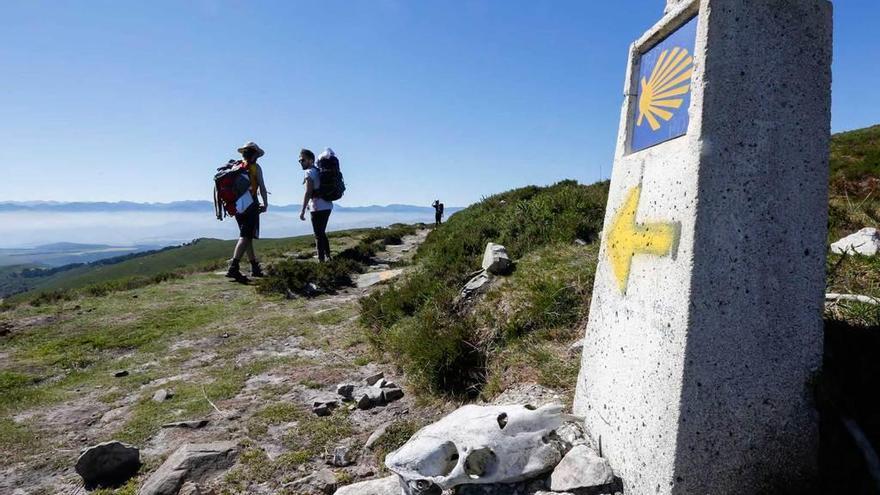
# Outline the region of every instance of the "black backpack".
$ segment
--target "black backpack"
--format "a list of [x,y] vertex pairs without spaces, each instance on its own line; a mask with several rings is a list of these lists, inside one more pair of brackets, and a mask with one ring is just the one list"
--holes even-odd
[[327,201],[336,201],[343,197],[346,188],[344,182],[343,176],[341,172],[338,158],[334,155],[322,155],[318,160],[316,164],[319,171],[320,188],[313,194],[316,196]]

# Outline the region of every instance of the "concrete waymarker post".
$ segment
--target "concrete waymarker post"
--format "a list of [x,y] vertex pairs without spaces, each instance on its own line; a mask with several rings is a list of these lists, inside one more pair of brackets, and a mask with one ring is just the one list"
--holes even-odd
[[818,443],[817,418],[810,385],[822,362],[822,323],[830,120],[831,4],[826,0],[669,0],[664,18],[632,46],[610,194],[575,406],[629,494],[711,494],[806,493],[815,487]]

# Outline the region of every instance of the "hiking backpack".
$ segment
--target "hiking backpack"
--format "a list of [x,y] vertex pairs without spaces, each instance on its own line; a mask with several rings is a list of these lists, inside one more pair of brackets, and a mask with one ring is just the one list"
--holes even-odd
[[338,159],[333,152],[329,148],[318,157],[316,165],[319,171],[320,188],[313,195],[327,201],[335,201],[340,199],[343,195],[345,191],[345,186]]
[[229,160],[227,164],[217,169],[214,179],[214,201],[215,213],[218,220],[222,220],[226,216],[232,216],[244,212],[253,202],[253,197],[250,193],[251,179],[248,172],[248,166],[241,160]]

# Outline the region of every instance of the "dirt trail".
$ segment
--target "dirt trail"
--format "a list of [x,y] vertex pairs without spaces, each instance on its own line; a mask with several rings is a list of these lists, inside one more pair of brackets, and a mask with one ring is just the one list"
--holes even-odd
[[[7,427],[26,432],[21,439],[33,438],[31,444],[12,460],[0,461],[0,494],[81,494],[81,480],[72,467],[81,448],[116,438],[139,446],[144,467],[140,482],[172,452],[185,443],[230,440],[239,441],[243,453],[237,466],[213,482],[219,493],[276,493],[316,470],[328,468],[322,455],[336,446],[349,446],[359,457],[356,467],[334,469],[339,479],[352,480],[381,472],[377,455],[360,449],[367,437],[379,426],[405,419],[410,425],[426,423],[453,405],[416,405],[405,381],[390,365],[372,362],[372,354],[357,323],[359,298],[380,286],[364,283],[393,278],[385,264],[408,262],[428,233],[422,231],[379,254],[380,263],[361,277],[361,286],[309,300],[256,296],[252,287],[237,285],[213,274],[202,274],[161,285],[77,302],[77,310],[60,310],[56,318],[66,319],[63,329],[50,317],[42,327],[37,317],[22,317],[30,332],[64,333],[89,331],[88,326],[100,320],[107,336],[133,328],[158,328],[156,342],[144,342],[138,349],[105,351],[81,378],[69,369],[45,379],[58,381],[50,397],[42,397],[37,406],[16,411]],[[383,407],[349,411],[345,404],[329,418],[319,418],[311,412],[312,403],[335,397],[337,383],[355,382],[380,371],[403,388],[406,396]],[[34,354],[32,349],[15,348],[2,350],[17,367]],[[166,422],[208,419],[203,428],[162,428]],[[174,393],[166,402],[154,402],[153,395],[162,388]],[[128,371],[127,377],[112,376],[118,369]],[[169,321],[169,312],[181,312]]]

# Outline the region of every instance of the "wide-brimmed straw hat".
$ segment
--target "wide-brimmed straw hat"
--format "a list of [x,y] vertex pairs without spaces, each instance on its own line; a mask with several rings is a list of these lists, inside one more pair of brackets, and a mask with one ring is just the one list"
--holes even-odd
[[238,148],[238,152],[241,153],[248,149],[254,149],[257,153],[257,157],[260,157],[264,155],[264,151],[255,143],[250,141],[245,143],[242,147]]

